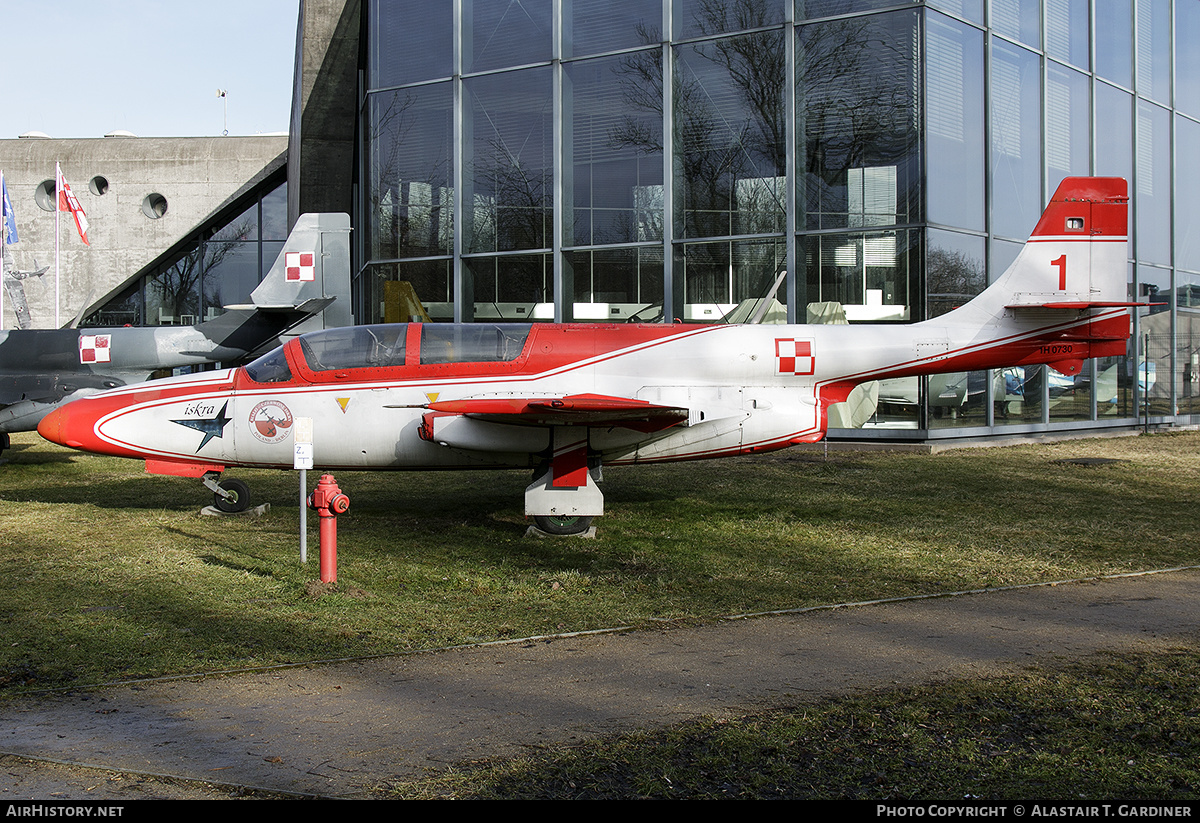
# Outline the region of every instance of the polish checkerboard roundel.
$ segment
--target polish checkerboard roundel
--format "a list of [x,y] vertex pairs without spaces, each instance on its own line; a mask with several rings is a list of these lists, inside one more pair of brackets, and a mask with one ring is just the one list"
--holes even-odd
[[315,264],[313,252],[285,252],[286,281],[315,281]]
[[776,375],[812,375],[815,371],[815,356],[812,339],[775,339]]
[[111,335],[80,335],[79,342],[80,364],[111,362]]

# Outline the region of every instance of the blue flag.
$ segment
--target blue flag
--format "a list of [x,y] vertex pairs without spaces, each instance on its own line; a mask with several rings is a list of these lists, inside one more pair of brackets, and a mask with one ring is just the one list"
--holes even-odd
[[18,242],[18,238],[15,218],[7,190],[7,187],[2,174],[0,174],[0,197],[2,197],[2,216],[4,227],[5,242],[9,244],[14,244]]

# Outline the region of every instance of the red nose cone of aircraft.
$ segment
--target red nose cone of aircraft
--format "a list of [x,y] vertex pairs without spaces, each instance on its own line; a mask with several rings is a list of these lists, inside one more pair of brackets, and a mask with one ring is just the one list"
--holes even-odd
[[82,448],[82,442],[78,436],[73,436],[72,430],[71,411],[67,405],[48,413],[38,424],[38,432],[41,436],[49,441],[74,448]]

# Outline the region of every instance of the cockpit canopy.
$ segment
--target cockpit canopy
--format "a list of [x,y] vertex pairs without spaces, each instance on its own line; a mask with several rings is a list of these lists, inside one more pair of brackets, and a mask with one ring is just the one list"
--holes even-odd
[[[300,366],[315,374],[364,369],[391,369],[422,365],[513,362],[521,356],[530,333],[531,324],[382,324],[338,328],[305,334],[296,341],[302,360]],[[256,383],[279,383],[292,381],[293,377],[284,349],[280,347],[245,366],[246,374]]]

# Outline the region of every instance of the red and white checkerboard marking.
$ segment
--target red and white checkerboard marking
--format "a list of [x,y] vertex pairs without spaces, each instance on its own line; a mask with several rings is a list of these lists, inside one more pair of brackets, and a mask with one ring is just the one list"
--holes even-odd
[[315,271],[314,252],[285,252],[286,281],[315,281]]
[[80,360],[81,364],[94,363],[105,363],[111,361],[111,335],[80,335],[79,344]]
[[776,351],[776,375],[812,375],[815,371],[815,359],[812,340],[782,339],[776,339],[775,343]]

